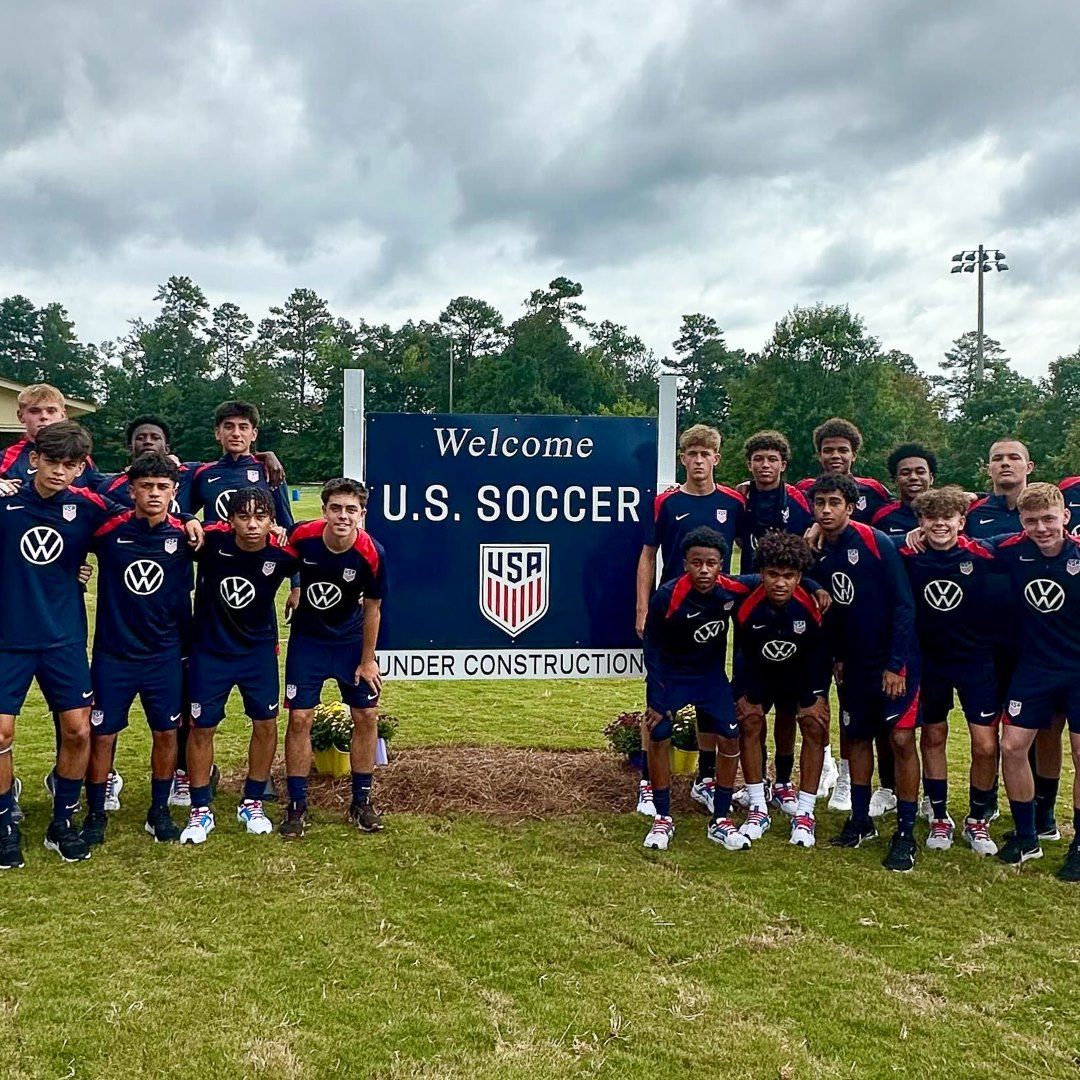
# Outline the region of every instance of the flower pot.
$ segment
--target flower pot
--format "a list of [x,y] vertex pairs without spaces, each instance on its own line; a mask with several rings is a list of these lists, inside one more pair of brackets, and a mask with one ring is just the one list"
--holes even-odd
[[644,767],[646,759],[646,751],[642,749],[628,752],[627,757],[628,763],[632,769],[641,772]]
[[671,770],[674,775],[696,775],[698,763],[698,751],[687,751],[671,747]]
[[384,766],[388,765],[388,748],[385,738],[377,738],[375,757],[375,766]]
[[333,747],[327,749],[313,751],[313,762],[318,773],[336,778],[347,776],[351,773],[350,754]]

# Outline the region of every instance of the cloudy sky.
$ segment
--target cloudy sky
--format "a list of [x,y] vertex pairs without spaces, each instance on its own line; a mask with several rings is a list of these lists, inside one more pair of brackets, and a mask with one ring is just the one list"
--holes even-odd
[[712,313],[735,345],[758,348],[777,319],[795,303],[847,302],[883,341],[932,368],[949,340],[975,325],[975,274],[949,275],[950,255],[982,241],[1006,251],[1011,271],[987,276],[987,332],[1003,340],[1022,371],[1037,376],[1054,357],[1080,346],[1080,93],[1075,51],[1080,35],[1080,6],[1064,0],[913,2],[894,0],[591,1],[449,0],[266,2],[39,1],[6,6],[0,58],[0,292],[65,303],[85,340],[117,336],[131,316],[152,314],[155,286],[171,274],[190,274],[214,303],[234,299],[256,319],[298,284],[316,289],[340,315],[392,322],[433,317],[456,294],[484,297],[513,319],[529,291],[561,273],[583,282],[591,316],[625,322],[663,355],[684,312]]

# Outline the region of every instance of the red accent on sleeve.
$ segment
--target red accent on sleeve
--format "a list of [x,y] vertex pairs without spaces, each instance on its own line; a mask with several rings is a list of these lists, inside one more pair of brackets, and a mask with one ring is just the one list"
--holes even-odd
[[321,536],[326,523],[322,518],[310,521],[301,523],[293,530],[290,536],[289,543],[291,544],[296,541],[308,539]]
[[[1065,491],[1080,483],[1080,476],[1073,476],[1062,480],[1058,485],[1060,490]],[[1,467],[0,471],[3,471]]]
[[86,488],[69,488],[68,490],[73,494],[88,499],[101,509],[106,509],[107,505],[101,495]]
[[109,485],[106,490],[106,494],[110,494],[125,483],[128,478],[126,472],[120,472]]
[[797,490],[804,494],[805,494],[814,483],[816,478],[808,477],[799,481],[796,486]]
[[978,498],[977,498],[970,503],[968,508],[968,512],[988,503],[989,496],[983,496]]
[[742,507],[746,507],[746,499],[744,495],[736,489],[723,485],[717,485],[717,491],[721,492],[738,501]]
[[680,490],[678,486],[670,488],[664,492],[657,495],[654,500],[654,521],[658,520],[663,503],[672,495]]
[[759,584],[742,603],[736,613],[736,622],[740,624],[745,623],[751,616],[753,612],[766,599],[766,593],[763,586]]
[[963,550],[973,555],[991,560],[994,558],[993,553],[975,540],[965,535],[960,535],[958,538],[958,546]]
[[25,436],[5,450],[3,458],[0,462],[0,474],[6,474],[9,469],[13,466],[25,447],[29,442],[29,438]]
[[676,613],[681,604],[693,587],[691,578],[689,574],[685,574],[676,581],[665,617],[669,618]]
[[793,598],[805,608],[814,620],[816,624],[821,625],[822,621],[822,614],[813,598],[801,584],[793,591]]
[[1026,532],[1021,532],[1009,536],[998,544],[999,547],[1006,547],[1015,546],[1030,540]]
[[735,579],[719,574],[717,577],[717,584],[733,594],[745,596],[751,592],[751,587]]
[[[204,533],[210,532],[215,533],[227,533],[232,531],[231,525],[226,521],[222,521],[209,524],[203,526]],[[174,518],[169,520],[175,521],[178,526],[183,528],[183,523]]]
[[880,508],[872,517],[871,524],[876,526],[877,522],[898,509],[902,506],[901,501],[892,501]]
[[208,462],[199,465],[195,470],[192,476],[193,481],[199,477],[203,472],[217,463],[215,462]]
[[129,509],[106,520],[94,533],[94,537],[101,537],[106,535],[115,530],[132,519],[135,513],[134,509]]
[[786,487],[786,492],[789,497],[804,509],[807,513],[811,513],[811,508],[807,499],[802,490],[798,487],[788,484]]
[[378,574],[380,560],[378,550],[370,536],[361,529],[354,544],[354,549],[361,553],[370,566],[373,576]]
[[855,530],[871,553],[877,558],[881,559],[881,554],[876,537],[875,531],[872,527],[854,520],[851,520],[850,524]]
[[882,498],[887,500],[891,498],[891,494],[883,484],[874,478],[853,476],[851,478],[856,484],[871,488]]

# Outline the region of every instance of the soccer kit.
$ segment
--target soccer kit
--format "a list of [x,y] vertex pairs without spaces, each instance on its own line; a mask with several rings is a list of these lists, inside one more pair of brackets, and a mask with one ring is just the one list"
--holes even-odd
[[911,586],[916,612],[916,625],[922,664],[921,696],[923,725],[946,722],[953,705],[953,691],[958,695],[967,723],[975,725],[994,725],[1000,713],[1001,701],[994,657],[994,641],[990,629],[998,614],[993,600],[996,577],[993,555],[984,544],[961,535],[955,546],[944,552],[928,548],[922,553],[903,545],[899,549]]
[[136,695],[140,698],[151,730],[167,731],[179,728],[183,706],[181,656],[182,633],[190,619],[190,575],[191,553],[181,521],[170,515],[154,526],[128,509],[107,520],[95,533],[91,542],[99,563],[96,623],[91,671],[94,693],[91,727],[94,735],[114,735],[127,726],[130,709]]
[[86,653],[87,625],[83,594],[77,576],[90,548],[94,533],[119,506],[84,488],[69,488],[45,499],[29,481],[17,494],[0,498],[0,561],[3,565],[8,617],[0,621],[0,713],[18,715],[35,675],[51,711],[60,712],[90,706],[93,693]]
[[[848,477],[856,484],[858,495],[853,517],[857,522],[869,523],[878,510],[893,501],[893,496],[885,486],[875,479],[852,475]],[[816,481],[816,478],[805,478],[796,485],[809,501],[809,490]]]
[[813,523],[813,515],[805,496],[795,486],[781,483],[777,488],[766,491],[758,490],[752,479],[747,490],[745,511],[742,513],[738,536],[743,552],[744,570],[752,570],[758,541],[768,531],[779,531],[802,535]]
[[682,542],[694,528],[707,526],[723,535],[728,545],[728,551],[724,558],[723,569],[725,573],[730,569],[731,557],[735,542],[739,535],[747,503],[742,495],[732,488],[716,485],[711,493],[703,495],[690,494],[678,488],[662,493],[655,498],[653,525],[646,545],[660,549],[662,560],[661,580],[666,582],[683,574]]
[[228,523],[214,523],[204,528],[205,544],[196,556],[199,566],[189,670],[190,716],[195,727],[216,727],[223,718],[228,697],[233,687],[239,687],[246,715],[253,720],[273,719],[278,715],[280,692],[278,665],[276,594],[282,581],[295,572],[298,560],[269,535],[266,545],[257,551],[242,551]]
[[1015,507],[1009,508],[1006,496],[989,494],[973,501],[968,508],[964,531],[966,535],[979,539],[985,539],[1017,533],[1021,530],[1019,512]]
[[[130,507],[134,506],[127,469],[121,472],[103,476],[95,489],[101,494],[124,506]],[[191,479],[198,463],[193,464],[182,464],[178,466],[179,479],[177,493],[169,508],[169,512],[174,515],[183,512],[190,512],[190,489]]]
[[903,539],[911,531],[919,526],[919,520],[911,506],[900,501],[892,501],[879,509],[872,517],[870,524],[892,538],[897,539]]
[[194,466],[189,484],[189,505],[184,508],[195,514],[202,508],[204,524],[209,524],[226,520],[229,498],[238,488],[255,487],[270,493],[274,503],[277,524],[287,528],[294,524],[285,486],[272,487],[268,482],[264,465],[251,454],[237,457],[227,454],[216,461]]
[[[834,542],[826,542],[818,556],[816,574],[834,598],[824,620],[833,658],[843,663],[842,684],[838,686],[842,724],[851,739],[872,740],[882,728],[912,728],[919,723],[919,660],[915,637],[915,610],[908,579],[895,545],[882,532],[853,520]],[[906,692],[898,699],[889,698],[883,691],[882,680],[885,670],[906,677]]]
[[381,545],[361,529],[353,545],[342,552],[332,552],[322,539],[327,523],[321,519],[300,524],[293,529],[284,551],[296,559],[299,568],[300,600],[292,620],[286,663],[286,708],[313,709],[319,702],[324,681],[336,679],[343,703],[356,708],[374,708],[378,701],[378,691],[356,675],[363,653],[363,598],[383,600],[386,594],[385,555]]
[[[37,470],[30,465],[30,453],[36,449],[35,443],[24,435],[20,440],[5,450],[0,461],[0,477],[21,481],[24,488],[28,486]],[[73,479],[70,486],[74,488],[85,488],[96,491],[102,479],[102,475],[97,470],[91,457],[86,457],[83,473]]]

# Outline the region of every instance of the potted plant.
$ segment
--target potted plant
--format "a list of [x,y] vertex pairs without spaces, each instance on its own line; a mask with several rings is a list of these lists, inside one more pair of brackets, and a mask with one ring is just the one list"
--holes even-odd
[[351,770],[349,751],[353,728],[350,710],[342,701],[319,703],[314,712],[311,732],[314,766],[320,774],[336,777],[348,776]]
[[401,724],[397,718],[391,714],[380,713],[377,724],[376,765],[388,765],[388,745]]
[[640,771],[644,762],[644,751],[642,746],[641,727],[644,717],[642,712],[624,712],[607,724],[603,731],[611,750],[616,753],[626,755],[631,765]]
[[696,775],[698,760],[696,713],[693,706],[687,706],[675,715],[673,727],[671,759],[672,765],[672,773],[676,775]]

